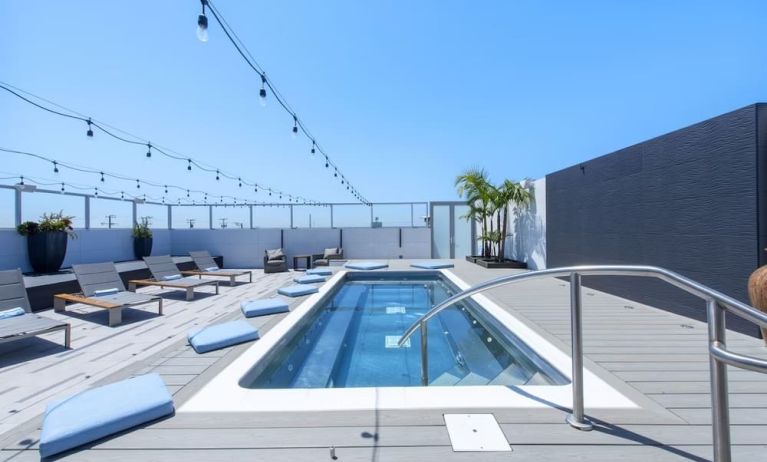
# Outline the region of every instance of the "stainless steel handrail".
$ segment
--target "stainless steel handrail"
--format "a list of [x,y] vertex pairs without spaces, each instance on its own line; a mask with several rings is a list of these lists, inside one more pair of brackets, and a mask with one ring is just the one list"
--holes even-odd
[[729,351],[726,347],[725,324],[725,312],[728,311],[761,327],[767,327],[767,314],[720,292],[670,270],[653,266],[611,265],[592,265],[555,268],[510,275],[486,281],[461,292],[436,305],[408,328],[398,342],[401,347],[417,330],[421,329],[422,384],[428,385],[428,350],[427,321],[444,309],[462,300],[492,288],[528,280],[552,277],[569,277],[570,283],[573,407],[566,421],[573,427],[582,430],[591,430],[594,426],[585,418],[583,395],[583,364],[581,310],[581,276],[623,276],[650,277],[662,280],[682,290],[706,301],[708,326],[714,458],[715,462],[731,462],[731,454],[727,376],[727,365],[767,374],[767,361]]

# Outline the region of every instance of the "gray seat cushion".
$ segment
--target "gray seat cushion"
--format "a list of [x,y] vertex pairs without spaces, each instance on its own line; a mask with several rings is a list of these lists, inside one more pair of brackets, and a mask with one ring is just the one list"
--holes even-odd
[[338,248],[326,248],[323,255],[323,259],[328,259],[339,254]]
[[266,250],[267,258],[269,260],[279,260],[285,257],[282,247],[278,249],[276,249]]

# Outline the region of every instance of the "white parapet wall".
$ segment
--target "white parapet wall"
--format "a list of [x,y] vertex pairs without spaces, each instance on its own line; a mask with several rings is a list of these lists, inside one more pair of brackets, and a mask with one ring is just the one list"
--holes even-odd
[[[76,238],[68,240],[66,255],[63,266],[68,267],[74,264],[110,261],[119,261],[134,260],[133,241],[130,229],[85,229],[76,231]],[[14,230],[0,230],[0,270],[20,268],[25,272],[33,271],[28,260],[26,238],[20,235]],[[152,253],[158,255],[171,253],[171,230],[158,229],[153,231],[153,248]]]
[[506,243],[506,257],[526,262],[530,269],[546,269],[546,179],[542,178],[532,182],[533,200],[527,206],[515,207],[510,211],[509,236]]
[[[152,255],[185,255],[194,250],[208,250],[211,254],[224,256],[225,266],[232,268],[262,268],[264,250],[283,247],[291,262],[294,255],[323,253],[325,248],[342,247],[346,258],[363,259],[429,258],[431,249],[430,228],[325,228],[297,229],[259,228],[253,229],[155,229]],[[73,264],[109,261],[134,260],[131,229],[88,229],[77,231],[77,239],[69,240],[64,268]],[[0,270],[18,268],[26,272],[33,271],[28,262],[26,239],[12,230],[0,230]]]

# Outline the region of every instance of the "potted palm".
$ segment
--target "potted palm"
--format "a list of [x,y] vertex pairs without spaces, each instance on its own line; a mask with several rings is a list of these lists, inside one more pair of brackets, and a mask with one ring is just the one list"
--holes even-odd
[[28,257],[33,270],[38,273],[49,273],[58,271],[63,263],[66,254],[68,238],[75,238],[76,234],[73,231],[72,221],[74,217],[65,215],[61,211],[57,213],[44,214],[39,222],[29,221],[19,224],[16,231],[27,238]]
[[143,217],[139,223],[135,223],[132,230],[134,254],[139,260],[146,256],[150,256],[153,242],[152,231],[149,226],[149,220],[147,217]]
[[526,263],[505,258],[506,240],[508,232],[509,208],[515,206],[519,207],[527,205],[532,197],[530,190],[517,183],[507,179],[498,186],[493,185],[488,179],[487,173],[480,169],[470,169],[456,178],[455,183],[459,196],[466,198],[469,211],[463,218],[475,221],[480,229],[478,238],[481,249],[481,255],[466,256],[467,260],[488,268],[526,268]]

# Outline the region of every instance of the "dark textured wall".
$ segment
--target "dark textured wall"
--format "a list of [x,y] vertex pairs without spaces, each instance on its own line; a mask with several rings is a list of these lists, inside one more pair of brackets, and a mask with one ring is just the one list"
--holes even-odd
[[[767,185],[758,179],[765,168],[765,136],[765,117],[758,117],[758,112],[764,112],[764,105],[752,105],[551,174],[546,177],[547,201],[547,267],[581,264],[649,264],[669,268],[744,301],[748,301],[746,286],[748,277],[764,258],[762,249],[767,242],[767,229],[759,222],[767,220],[767,214],[759,214],[760,199]],[[661,283],[627,278],[607,279],[593,278],[585,284],[699,319],[705,319],[703,303]],[[757,336],[757,330],[753,325],[728,318],[728,327]]]

